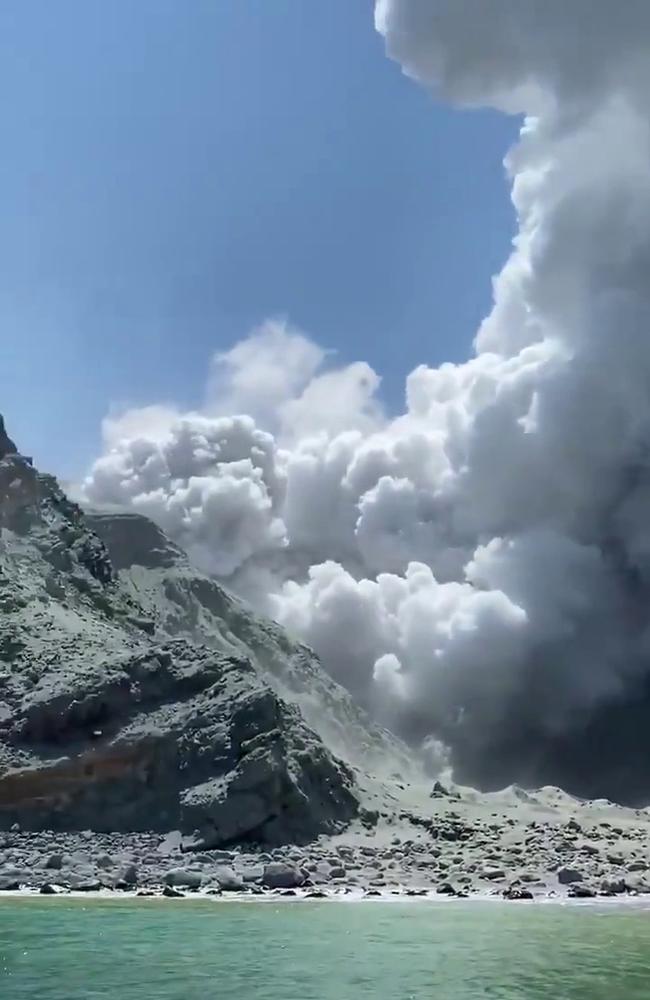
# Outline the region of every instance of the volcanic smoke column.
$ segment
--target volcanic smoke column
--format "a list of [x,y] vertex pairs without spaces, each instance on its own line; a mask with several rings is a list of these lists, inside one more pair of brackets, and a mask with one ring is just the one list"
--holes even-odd
[[378,401],[379,378],[363,361],[336,369],[327,353],[289,325],[268,322],[211,364],[203,410],[190,413],[154,406],[105,421],[105,448],[82,487],[91,503],[126,504],[158,520],[203,566],[315,647],[329,671],[385,722],[416,743],[430,735],[446,743],[459,778],[483,785],[553,782],[583,793],[642,800],[650,791],[646,761],[650,745],[650,481],[650,150],[647,97],[650,92],[650,2],[642,0],[506,0],[379,0],[375,17],[389,54],[415,79],[444,99],[466,107],[487,105],[522,118],[521,138],[506,160],[519,227],[511,256],[494,283],[494,307],[477,332],[474,355],[465,364],[417,368],[407,379],[405,412],[389,419]]
[[[562,781],[592,791],[635,795],[644,779],[632,776],[636,724],[643,731],[649,666],[650,446],[650,151],[648,127],[650,68],[650,6],[633,0],[615,11],[607,0],[497,0],[492,4],[458,0],[377,0],[376,23],[390,53],[410,75],[452,101],[526,115],[519,143],[507,157],[519,227],[512,256],[495,282],[495,306],[476,336],[476,358],[456,372],[474,371],[470,398],[461,390],[447,409],[446,449],[452,469],[440,492],[451,503],[453,531],[481,543],[463,570],[474,597],[504,594],[523,616],[505,608],[445,621],[446,639],[434,650],[439,661],[454,647],[465,647],[457,662],[433,666],[410,656],[406,667],[382,670],[380,677],[416,705],[428,700],[461,765],[486,781],[511,778]],[[440,372],[419,373],[420,400],[435,402]],[[597,732],[600,760],[589,760],[588,744]]]

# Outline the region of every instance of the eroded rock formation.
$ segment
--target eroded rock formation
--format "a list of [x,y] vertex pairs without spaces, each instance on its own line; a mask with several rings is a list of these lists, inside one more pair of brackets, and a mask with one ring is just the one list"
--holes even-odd
[[[199,847],[246,841],[264,844],[305,841],[345,826],[359,809],[353,769],[331,751],[305,720],[295,698],[284,698],[281,685],[272,683],[267,664],[276,665],[276,674],[301,672],[303,693],[313,682],[334,691],[309,652],[291,643],[276,626],[258,621],[208,579],[192,576],[183,554],[148,520],[96,513],[89,522],[101,527],[106,543],[93,531],[82,510],[65,495],[52,477],[40,475],[12,444],[0,418],[0,829],[18,823],[25,829],[86,829],[106,831],[183,830]],[[202,593],[210,619],[209,635],[199,629],[200,607],[189,607],[192,588]],[[216,614],[219,609],[230,614],[228,623]],[[172,577],[176,565],[184,567],[179,577]]]

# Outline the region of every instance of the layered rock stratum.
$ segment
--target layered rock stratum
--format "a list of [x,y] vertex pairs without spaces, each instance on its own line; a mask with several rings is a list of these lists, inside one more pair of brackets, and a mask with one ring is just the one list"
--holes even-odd
[[0,420],[0,829],[116,831],[181,830],[197,848],[247,842],[262,845],[305,842],[321,834],[341,831],[363,808],[385,796],[387,771],[408,762],[403,746],[370,721],[323,671],[313,653],[270,622],[258,618],[211,579],[196,572],[180,549],[144,516],[114,512],[83,512],[49,475],[40,474],[18,451]]

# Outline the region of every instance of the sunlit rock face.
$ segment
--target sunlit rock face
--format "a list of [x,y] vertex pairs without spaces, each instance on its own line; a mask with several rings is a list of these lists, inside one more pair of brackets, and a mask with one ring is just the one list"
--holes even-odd
[[[116,554],[117,566],[133,574],[123,581],[103,541],[52,477],[39,474],[17,451],[4,432],[0,472],[0,828],[19,823],[24,829],[179,830],[194,835],[197,844],[302,842],[343,828],[358,812],[358,795],[352,770],[307,724],[297,704],[283,697],[260,658],[300,675],[307,687],[310,675],[346,705],[309,652],[291,643],[276,627],[256,619],[212,582],[190,574],[186,556],[146,519],[98,514],[96,520]],[[210,616],[209,643],[201,640],[200,595]]]

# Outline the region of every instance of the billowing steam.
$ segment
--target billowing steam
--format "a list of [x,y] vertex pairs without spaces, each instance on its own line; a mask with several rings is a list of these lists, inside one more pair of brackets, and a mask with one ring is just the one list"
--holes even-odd
[[385,721],[417,740],[431,734],[448,744],[459,776],[488,786],[508,781],[556,781],[579,791],[637,798],[650,790],[650,774],[642,757],[650,713],[650,9],[648,0],[493,0],[377,0],[376,22],[391,55],[415,78],[455,102],[526,115],[519,142],[507,158],[519,228],[512,254],[494,284],[494,307],[477,334],[474,356],[464,364],[417,369],[407,378],[405,414],[388,420],[377,399],[378,377],[365,363],[336,369],[322,350],[284,323],[269,323],[213,363],[205,408],[189,415],[163,408],[135,411],[105,422],[106,449],[83,485],[88,501],[131,505],[155,518],[204,565],[315,646],[328,669]]

